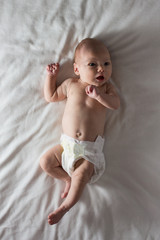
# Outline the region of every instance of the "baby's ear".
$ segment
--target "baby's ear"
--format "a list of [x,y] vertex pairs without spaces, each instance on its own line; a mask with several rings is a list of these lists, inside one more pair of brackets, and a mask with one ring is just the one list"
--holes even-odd
[[78,67],[76,63],[72,64],[74,65],[74,73],[77,75],[79,75],[79,72]]

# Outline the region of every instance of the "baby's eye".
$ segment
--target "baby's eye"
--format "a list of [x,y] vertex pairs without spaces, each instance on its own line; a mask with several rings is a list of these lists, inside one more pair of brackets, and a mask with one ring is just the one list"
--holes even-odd
[[104,65],[106,66],[110,65],[110,62],[105,62]]
[[94,63],[89,63],[88,65],[92,67],[96,66],[96,64]]

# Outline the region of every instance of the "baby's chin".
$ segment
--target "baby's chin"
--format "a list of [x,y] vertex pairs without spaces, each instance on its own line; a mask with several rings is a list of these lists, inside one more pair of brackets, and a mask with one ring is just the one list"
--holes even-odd
[[103,81],[95,81],[94,84],[91,84],[97,86],[98,87],[102,86],[107,83],[108,80],[104,79]]
[[98,87],[100,87],[107,83],[108,79],[98,80],[96,79],[89,81],[84,80],[80,78],[81,82],[82,82],[87,85],[88,83],[88,85],[92,85]]

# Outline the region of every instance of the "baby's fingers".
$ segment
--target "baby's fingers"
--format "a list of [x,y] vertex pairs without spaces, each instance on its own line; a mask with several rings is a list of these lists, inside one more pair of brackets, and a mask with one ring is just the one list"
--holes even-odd
[[93,86],[92,85],[88,85],[85,90],[86,90],[86,93],[89,94],[93,92]]
[[59,63],[52,63],[48,65],[47,65],[46,69],[48,73],[52,73],[52,74],[56,73],[59,68]]

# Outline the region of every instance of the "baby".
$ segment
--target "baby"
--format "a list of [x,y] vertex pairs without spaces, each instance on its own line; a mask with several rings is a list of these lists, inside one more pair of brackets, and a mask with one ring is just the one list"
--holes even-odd
[[49,214],[48,218],[48,222],[50,225],[55,224],[63,217],[65,213],[71,209],[78,201],[86,184],[95,182],[100,178],[104,171],[105,165],[103,150],[104,140],[103,136],[106,114],[106,109],[117,109],[120,105],[119,97],[114,87],[109,81],[112,71],[112,65],[109,52],[105,45],[96,39],[88,38],[81,41],[78,45],[75,51],[74,62],[74,71],[78,78],[70,78],[64,81],[60,86],[56,87],[56,80],[59,69],[59,63],[54,63],[47,66],[47,76],[45,81],[44,92],[45,98],[47,102],[54,102],[63,100],[67,98],[66,105],[62,121],[62,127],[63,133],[61,136],[60,143],[49,150],[40,158],[40,165],[47,174],[54,178],[60,179],[65,182],[65,188],[61,196],[64,200],[58,209]]

